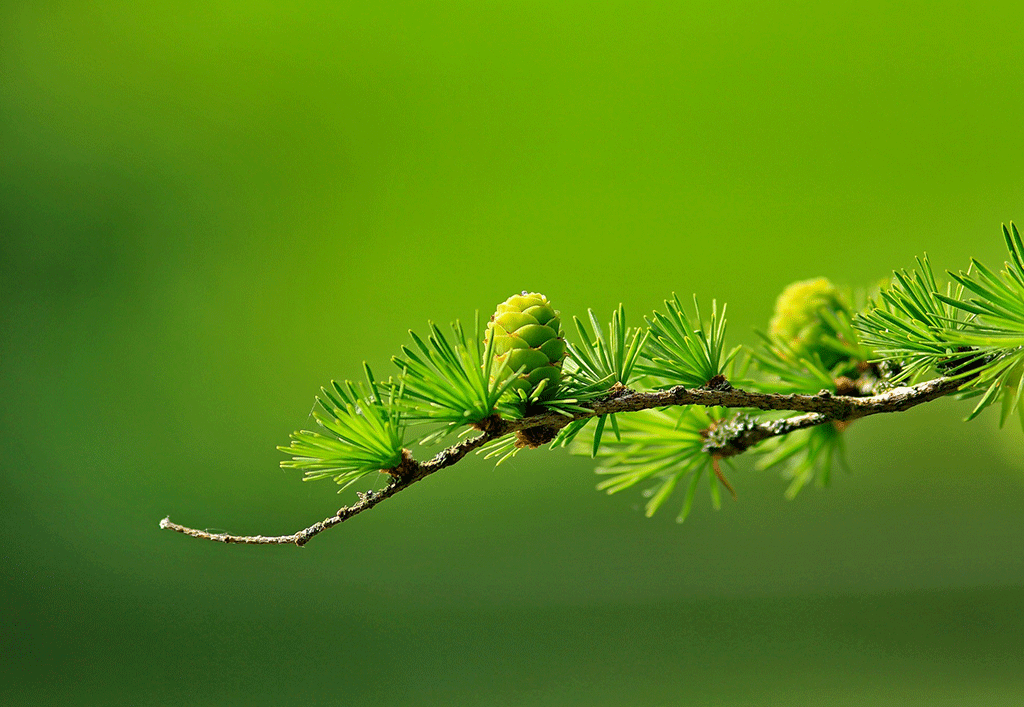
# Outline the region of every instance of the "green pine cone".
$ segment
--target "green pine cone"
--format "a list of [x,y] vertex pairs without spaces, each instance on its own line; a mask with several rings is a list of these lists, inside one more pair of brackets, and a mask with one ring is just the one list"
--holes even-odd
[[847,358],[842,353],[823,344],[823,340],[836,337],[836,330],[821,318],[819,313],[822,309],[849,314],[849,308],[843,295],[829,279],[822,277],[815,279],[795,282],[787,286],[779,296],[776,302],[774,315],[769,326],[769,333],[790,345],[797,354],[805,356],[817,353],[828,370]]
[[507,363],[506,374],[514,373],[521,367],[525,367],[509,389],[529,396],[542,381],[547,381],[538,396],[540,400],[550,399],[556,392],[561,379],[562,362],[566,351],[565,343],[561,335],[560,317],[543,294],[524,292],[520,295],[513,295],[499,305],[487,326],[485,344],[494,336],[493,354],[495,371],[500,370],[502,364]]

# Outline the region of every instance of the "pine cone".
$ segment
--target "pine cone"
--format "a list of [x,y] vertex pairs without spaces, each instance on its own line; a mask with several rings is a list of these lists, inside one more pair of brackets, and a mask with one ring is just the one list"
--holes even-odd
[[521,367],[525,367],[509,390],[518,390],[528,397],[542,381],[547,381],[537,399],[550,399],[556,393],[561,377],[561,368],[566,349],[561,333],[559,316],[545,296],[540,293],[524,293],[512,296],[498,306],[487,327],[485,345],[494,336],[494,370],[498,371],[503,363],[507,363],[505,375],[513,373]]
[[837,337],[834,328],[824,321],[819,313],[822,309],[849,314],[849,308],[837,287],[827,278],[820,278],[795,282],[786,287],[776,301],[775,312],[769,326],[770,333],[786,342],[800,355],[818,354],[826,367],[830,369],[845,358],[843,354],[823,344],[823,339]]

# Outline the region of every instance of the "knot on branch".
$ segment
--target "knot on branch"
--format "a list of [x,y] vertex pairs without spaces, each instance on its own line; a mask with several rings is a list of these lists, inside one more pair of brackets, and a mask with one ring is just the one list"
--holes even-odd
[[721,391],[723,392],[733,390],[733,387],[724,375],[718,374],[713,377],[702,386],[704,388],[710,390]]
[[548,444],[554,440],[560,430],[557,427],[544,425],[540,426],[531,427],[519,430],[515,433],[516,439],[516,447],[520,448],[527,447],[531,449],[535,449],[541,446]]
[[633,392],[620,381],[617,381],[608,391],[605,400],[613,400],[629,393]]
[[493,414],[472,424],[473,427],[483,432],[492,437],[497,437],[504,433],[504,430],[507,424],[498,414]]
[[414,476],[420,469],[421,465],[413,458],[410,450],[406,449],[401,450],[402,461],[395,467],[383,471],[398,479],[406,479]]
[[701,432],[705,440],[702,450],[719,458],[735,456],[744,452],[751,446],[765,438],[761,434],[761,428],[756,419],[746,413],[741,413],[727,420],[722,420]]

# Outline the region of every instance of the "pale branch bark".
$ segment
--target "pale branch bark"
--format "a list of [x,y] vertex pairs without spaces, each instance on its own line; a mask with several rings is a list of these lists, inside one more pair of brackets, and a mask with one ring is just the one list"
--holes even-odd
[[386,470],[394,480],[381,491],[360,493],[358,503],[340,509],[333,515],[293,534],[280,536],[239,536],[190,528],[163,518],[160,527],[198,538],[225,543],[248,544],[293,544],[301,546],[320,533],[374,506],[435,472],[458,463],[464,456],[491,441],[515,432],[520,446],[535,446],[552,440],[559,430],[574,421],[615,413],[623,413],[663,407],[694,405],[756,410],[802,412],[807,414],[770,421],[759,421],[742,415],[722,423],[709,437],[704,450],[718,457],[734,456],[769,438],[831,422],[844,423],[875,414],[901,412],[956,391],[966,382],[965,378],[938,378],[912,386],[896,388],[873,396],[857,397],[834,395],[825,390],[816,395],[759,393],[724,386],[720,388],[686,388],[680,385],[667,390],[639,392],[622,387],[605,398],[580,406],[588,409],[571,417],[550,412],[515,420],[507,420],[494,416],[477,424],[482,433],[447,448],[428,461],[418,462],[405,450],[402,463],[394,469]]
[[170,529],[193,537],[230,544],[294,544],[301,547],[318,534],[374,506],[420,480],[439,470],[455,464],[466,455],[500,435],[486,431],[475,437],[467,439],[444,450],[427,462],[417,462],[405,451],[403,465],[405,472],[381,491],[360,493],[358,503],[340,509],[333,515],[293,534],[280,536],[239,536],[223,533],[213,533],[203,530],[191,528],[174,523],[167,516],[160,521],[159,528]]
[[863,397],[839,396],[826,390],[815,395],[762,393],[733,388],[723,389],[674,387],[666,390],[640,392],[624,389],[612,396],[587,405],[591,411],[578,414],[571,418],[552,412],[509,422],[509,431],[541,426],[562,427],[575,419],[583,419],[607,414],[681,405],[698,405],[706,407],[748,408],[771,411],[814,412],[825,416],[831,421],[846,421],[878,413],[902,411],[955,391],[966,381],[967,377],[958,379],[938,378],[909,387],[895,388],[877,395]]
[[[723,457],[734,456],[769,438],[831,422],[848,423],[860,418],[883,413],[901,412],[954,392],[966,382],[965,378],[954,379],[939,378],[908,387],[899,387],[878,395],[865,397],[834,396],[825,391],[815,396],[798,395],[782,397],[794,398],[793,405],[807,405],[801,409],[813,411],[803,415],[770,421],[758,422],[740,419],[723,424],[708,440],[704,447],[705,451]],[[819,403],[822,407],[814,410]]]

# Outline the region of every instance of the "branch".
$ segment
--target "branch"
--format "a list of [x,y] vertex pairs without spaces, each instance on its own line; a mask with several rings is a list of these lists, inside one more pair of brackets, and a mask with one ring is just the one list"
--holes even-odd
[[824,390],[816,395],[757,393],[724,386],[717,388],[687,388],[679,386],[663,391],[639,392],[620,387],[604,399],[591,403],[588,410],[571,417],[551,412],[509,421],[494,415],[478,424],[482,433],[445,449],[426,462],[417,462],[405,449],[402,464],[388,471],[395,480],[381,491],[361,494],[358,503],[339,509],[336,514],[295,533],[282,536],[241,536],[211,533],[173,523],[168,517],[160,521],[161,528],[216,542],[242,544],[293,544],[301,546],[320,533],[372,507],[441,469],[454,465],[469,453],[507,434],[516,433],[520,445],[535,447],[551,441],[560,429],[571,422],[607,414],[674,406],[697,405],[701,406],[803,412],[808,414],[761,423],[748,418],[725,422],[709,436],[705,451],[721,457],[737,455],[768,438],[831,422],[845,422],[880,413],[901,412],[956,391],[969,377],[940,378],[866,397],[838,396]]
[[239,536],[227,534],[215,534],[174,523],[167,516],[160,521],[159,527],[202,539],[231,544],[294,544],[301,547],[318,534],[374,506],[420,480],[439,470],[458,463],[465,455],[501,435],[486,431],[476,437],[465,440],[444,450],[427,462],[416,462],[404,449],[404,462],[395,471],[401,470],[392,483],[379,492],[359,493],[360,501],[350,506],[343,507],[332,516],[290,535],[276,536]]

